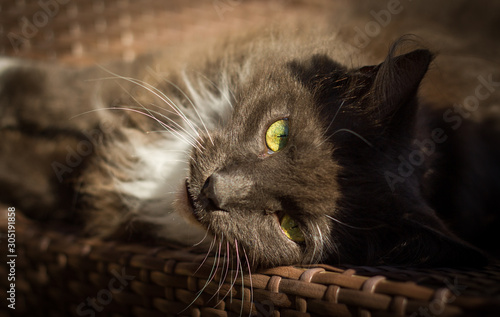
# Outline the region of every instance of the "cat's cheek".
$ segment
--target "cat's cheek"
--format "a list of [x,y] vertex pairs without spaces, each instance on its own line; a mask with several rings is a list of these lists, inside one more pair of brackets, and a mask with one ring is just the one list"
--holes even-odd
[[193,210],[190,204],[187,191],[185,185],[181,185],[176,193],[176,197],[174,201],[174,207],[175,211],[181,215],[189,223],[195,225],[201,228],[205,229],[202,224],[198,221],[194,215]]

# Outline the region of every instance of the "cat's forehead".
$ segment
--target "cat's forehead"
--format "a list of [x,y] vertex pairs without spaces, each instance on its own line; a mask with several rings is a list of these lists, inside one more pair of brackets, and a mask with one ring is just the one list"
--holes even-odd
[[254,119],[253,121],[272,120],[293,116],[303,112],[309,112],[311,107],[314,107],[311,93],[300,84],[292,74],[285,63],[273,67],[265,68],[255,74],[253,78],[241,87],[241,94],[234,112],[233,119],[236,122],[243,120],[247,121]]

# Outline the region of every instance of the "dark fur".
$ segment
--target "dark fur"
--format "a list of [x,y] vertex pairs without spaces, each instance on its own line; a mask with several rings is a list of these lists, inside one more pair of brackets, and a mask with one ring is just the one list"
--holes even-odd
[[[315,55],[308,60],[292,61],[252,86],[252,90],[243,92],[239,97],[242,101],[224,130],[218,131],[214,148],[205,140],[204,144],[211,150],[202,154],[196,152],[195,160],[204,164],[191,166],[189,185],[200,221],[230,241],[237,240],[249,250],[255,263],[266,266],[323,260],[333,264],[346,263],[418,265],[469,265],[485,261],[480,252],[462,242],[447,230],[420,194],[420,180],[418,172],[395,192],[391,191],[383,172],[387,170],[396,171],[399,162],[395,158],[411,151],[418,104],[416,97],[417,88],[432,58],[427,50],[417,50],[402,56],[389,55],[384,63],[377,66],[349,70],[323,55]],[[267,150],[258,136],[264,134],[268,125],[281,117],[289,117],[292,132],[287,149],[268,157],[262,154]],[[272,213],[286,212],[299,220],[306,234],[306,243],[300,246],[282,236]],[[231,186],[219,185],[218,192],[232,203],[216,208],[225,210],[214,212],[203,208],[201,188],[208,178],[215,176]],[[365,137],[374,147],[369,146],[353,134],[341,129],[349,129]],[[345,223],[341,224],[329,220],[325,215],[329,215]],[[319,240],[317,227],[323,232],[323,239]],[[278,86],[281,98],[274,97]],[[256,87],[259,93],[256,99],[253,91]]]

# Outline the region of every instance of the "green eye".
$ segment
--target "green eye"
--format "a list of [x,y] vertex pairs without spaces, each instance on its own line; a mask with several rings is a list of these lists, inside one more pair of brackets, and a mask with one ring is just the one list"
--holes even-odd
[[281,228],[287,237],[291,240],[295,242],[303,242],[305,239],[301,230],[298,224],[294,219],[287,215],[286,215],[282,218],[281,223]]
[[275,122],[270,126],[266,132],[266,144],[269,150],[273,152],[277,152],[284,148],[287,143],[288,139],[289,128],[288,119],[282,119]]

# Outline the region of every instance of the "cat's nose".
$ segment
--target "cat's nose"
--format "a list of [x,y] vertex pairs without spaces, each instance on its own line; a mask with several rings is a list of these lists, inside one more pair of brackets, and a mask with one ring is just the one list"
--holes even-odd
[[216,172],[207,178],[201,191],[200,199],[207,211],[229,211],[240,203],[247,195],[251,186],[251,182],[250,182],[242,176],[223,172]]
[[223,210],[222,205],[224,205],[224,191],[219,185],[217,189],[216,183],[220,182],[217,180],[218,176],[214,174],[208,177],[203,186],[200,197],[205,209],[208,211],[219,210]]

